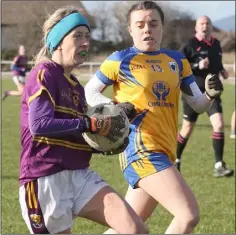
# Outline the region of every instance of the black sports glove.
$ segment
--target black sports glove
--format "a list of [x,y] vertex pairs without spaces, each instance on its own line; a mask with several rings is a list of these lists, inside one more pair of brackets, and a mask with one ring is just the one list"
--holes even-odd
[[134,105],[132,103],[128,102],[115,103],[113,100],[111,103],[116,105],[117,106],[122,109],[128,118],[130,120],[131,120],[136,116],[137,112]]
[[103,152],[102,154],[105,155],[115,155],[121,153],[125,150],[129,143],[129,139],[127,136],[124,140],[124,144],[119,148],[115,150]]
[[98,105],[94,111],[93,115],[91,115],[90,119],[88,116],[84,116],[84,120],[85,126],[84,132],[89,132],[101,135],[106,137],[112,141],[114,142],[118,140],[121,136],[122,138],[123,133],[121,129],[125,128],[125,121],[121,120],[119,116],[111,116],[103,115],[102,112],[104,105],[102,104],[103,105]]
[[218,75],[214,74],[215,75],[209,74],[208,74],[205,81],[205,87],[206,95],[211,99],[213,99],[221,95],[221,94],[223,90],[223,86],[221,81]]

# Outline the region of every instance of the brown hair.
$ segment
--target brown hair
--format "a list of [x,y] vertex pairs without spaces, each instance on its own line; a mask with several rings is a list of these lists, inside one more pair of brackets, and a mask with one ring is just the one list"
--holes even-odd
[[149,10],[153,9],[157,10],[157,11],[160,15],[162,24],[164,24],[164,13],[160,6],[158,6],[155,2],[149,1],[142,1],[144,2],[139,2],[133,5],[128,12],[127,17],[128,26],[130,24],[130,20],[131,14],[133,11],[142,10]]

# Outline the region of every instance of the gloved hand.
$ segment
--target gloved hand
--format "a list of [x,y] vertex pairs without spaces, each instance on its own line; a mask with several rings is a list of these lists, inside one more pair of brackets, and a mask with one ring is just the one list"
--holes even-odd
[[125,124],[122,120],[121,121],[119,116],[107,116],[102,114],[102,112],[104,105],[103,104],[99,105],[98,105],[94,111],[94,112],[90,117],[86,116],[84,116],[84,121],[85,125],[84,132],[89,132],[98,134],[106,137],[112,141],[117,141],[121,136],[122,138],[123,133],[121,129],[125,128]]
[[115,150],[103,152],[102,154],[105,155],[115,155],[123,152],[127,147],[129,143],[129,139],[127,136],[124,140],[124,144],[119,148]]
[[208,74],[205,80],[205,90],[206,96],[210,98],[211,99],[213,99],[221,95],[221,94],[223,90],[223,86],[221,81],[220,80],[218,75],[214,74],[215,75],[209,74]]
[[115,103],[113,100],[111,103],[116,105],[117,106],[122,109],[127,116],[129,120],[133,119],[136,116],[137,112],[134,105],[132,103],[128,102]]

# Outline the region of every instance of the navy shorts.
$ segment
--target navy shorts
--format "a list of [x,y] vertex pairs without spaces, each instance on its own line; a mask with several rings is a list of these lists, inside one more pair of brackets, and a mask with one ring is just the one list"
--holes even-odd
[[[196,122],[198,118],[199,113],[196,113],[189,105],[185,100],[185,99],[182,98],[183,108],[183,119],[184,119],[190,122]],[[206,111],[209,117],[214,114],[217,113],[223,113],[221,97],[217,97],[213,102],[210,108],[207,110]]]

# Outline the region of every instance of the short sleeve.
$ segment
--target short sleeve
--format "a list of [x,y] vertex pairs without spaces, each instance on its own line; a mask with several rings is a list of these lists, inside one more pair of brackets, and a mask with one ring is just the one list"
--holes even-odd
[[102,64],[100,67],[100,68],[96,73],[97,78],[106,85],[110,85],[117,81],[118,79],[120,65],[121,59],[119,52],[115,52],[109,56]]
[[182,69],[181,75],[182,79],[183,79],[192,75],[193,74],[192,71],[191,67],[187,59],[184,57],[185,58],[181,58],[182,66],[183,64]]

